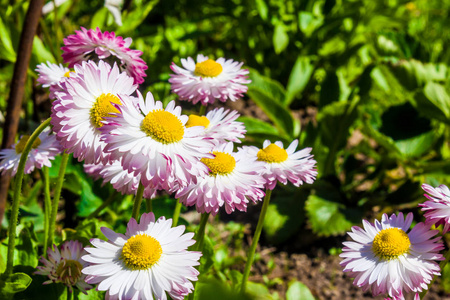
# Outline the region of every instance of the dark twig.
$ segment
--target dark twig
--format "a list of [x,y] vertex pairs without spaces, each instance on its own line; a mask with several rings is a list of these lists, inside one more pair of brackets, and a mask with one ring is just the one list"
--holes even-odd
[[[32,48],[34,36],[36,32],[44,0],[31,0],[28,9],[26,16],[24,20],[23,29],[21,34],[13,76],[10,87],[10,91],[5,121],[3,131],[2,148],[8,148],[13,144],[17,133],[20,113],[21,109],[28,69]],[[10,180],[10,177],[6,175],[2,175],[0,179],[0,224],[1,224],[5,211],[7,194]]]

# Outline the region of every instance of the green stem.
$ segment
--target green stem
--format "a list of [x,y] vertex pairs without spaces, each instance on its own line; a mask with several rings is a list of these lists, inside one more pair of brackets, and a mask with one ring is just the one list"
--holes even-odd
[[[199,227],[195,235],[194,240],[196,240],[196,244],[194,246],[193,250],[196,251],[200,251],[200,253],[203,249],[205,233],[206,225],[207,221],[209,217],[210,213],[203,213],[202,215],[201,213],[201,218],[200,222]],[[195,280],[193,283],[194,288],[192,293],[191,294],[190,293],[188,299],[190,300],[194,300],[196,282]]]
[[97,217],[99,213],[113,202],[116,195],[117,194],[115,190],[114,190],[108,198],[93,212],[87,217],[87,219],[91,219]]
[[7,256],[7,260],[5,274],[8,276],[12,274],[13,268],[14,253],[16,233],[16,229],[18,220],[18,216],[20,203],[20,196],[22,187],[22,183],[25,167],[26,160],[34,142],[39,135],[50,123],[51,118],[49,118],[41,124],[33,133],[27,142],[21,155],[14,183],[14,193],[12,202],[10,222],[9,223],[9,236]]
[[149,199],[145,199],[146,201],[146,211],[148,212],[152,212],[153,210],[152,204],[152,200],[150,197]]
[[136,194],[133,207],[132,216],[137,222],[139,217],[141,204],[144,190],[144,186],[140,183]]
[[198,230],[194,238],[196,241],[196,243],[194,249],[196,251],[202,251],[203,249],[205,233],[206,225],[208,219],[210,214],[208,213],[203,213],[202,215],[201,213],[201,218]]
[[50,213],[51,209],[50,183],[49,176],[49,171],[47,167],[45,166],[44,165],[41,171],[42,180],[44,185],[44,241],[43,245],[44,247],[43,251],[43,255],[45,258],[47,252],[47,248],[49,247],[48,239],[49,235]]
[[51,247],[53,245],[54,239],[54,235],[56,227],[56,220],[59,202],[63,184],[64,180],[65,172],[69,157],[69,154],[68,154],[64,152],[62,155],[60,166],[58,174],[58,178],[56,184],[54,192],[54,196],[52,205],[52,209],[50,217],[49,237],[48,241]]
[[202,105],[200,106],[199,115],[201,116],[205,115],[206,109],[206,105]]
[[[445,253],[444,258],[445,258],[444,260],[440,262],[439,267],[440,265],[441,275],[443,271],[443,270],[449,261],[450,259],[450,249]],[[424,289],[419,295],[421,300],[426,295],[428,291],[432,286],[437,276],[434,276],[432,280],[428,285],[428,289]]]
[[173,227],[177,226],[179,218],[180,213],[181,211],[182,203],[178,200],[177,200],[173,215],[173,223],[172,225]]
[[262,230],[266,213],[268,208],[271,196],[272,190],[266,190],[266,194],[263,203],[256,229],[254,234],[251,246],[249,250],[247,260],[244,271],[241,286],[241,293],[245,293],[247,281],[250,273],[251,267],[253,263],[254,256]]

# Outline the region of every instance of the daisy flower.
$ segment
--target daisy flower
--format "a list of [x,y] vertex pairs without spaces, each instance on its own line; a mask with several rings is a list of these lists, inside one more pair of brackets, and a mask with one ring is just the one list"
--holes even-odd
[[215,61],[201,54],[197,55],[197,63],[190,57],[181,60],[182,67],[178,67],[174,62],[170,67],[175,74],[171,74],[169,79],[172,91],[178,95],[181,100],[186,100],[195,104],[199,102],[203,105],[214,102],[216,98],[225,103],[227,99],[234,101],[243,96],[243,93],[247,92],[248,88],[245,84],[252,82],[246,78],[249,73],[248,69],[241,69],[243,63],[236,62],[231,59],[220,58]]
[[430,200],[419,205],[425,213],[426,223],[428,225],[435,224],[436,226],[443,225],[443,234],[449,231],[450,225],[450,191],[448,187],[444,185],[434,188],[427,184],[423,184],[422,189],[430,195],[425,194],[425,197]]
[[146,64],[140,57],[142,53],[141,51],[128,49],[133,40],[129,37],[124,39],[120,36],[116,36],[114,32],[107,32],[102,33],[100,29],[86,29],[81,26],[81,31],[76,31],[76,34],[67,36],[63,41],[65,46],[61,48],[63,52],[62,56],[65,63],[68,63],[70,68],[84,61],[92,60],[96,61],[100,60],[104,60],[112,64],[117,63],[121,70],[127,72],[127,74],[133,78],[135,84],[141,84],[146,76],[145,71],[148,68]]
[[39,74],[37,81],[45,88],[49,87],[50,93],[49,98],[54,100],[56,91],[62,91],[58,83],[65,78],[70,77],[71,72],[69,68],[65,67],[61,64],[54,64],[47,61],[47,64],[43,63],[38,65],[35,71]]
[[246,131],[245,127],[242,122],[238,122],[234,121],[240,116],[237,111],[224,110],[224,108],[217,108],[205,114],[207,116],[190,115],[185,127],[201,126],[205,127],[204,136],[211,137],[217,144],[226,143],[227,141],[240,143],[239,138],[243,138]]
[[209,174],[199,179],[196,183],[192,183],[188,186],[179,190],[175,196],[186,206],[191,206],[195,205],[198,212],[203,213],[210,213],[215,216],[221,207],[225,205],[225,210],[229,214],[235,210],[246,211],[249,200],[256,202],[262,199],[265,194],[261,189],[264,187],[265,179],[259,174],[264,168],[263,163],[259,162],[254,158],[247,156],[245,152],[233,153],[233,143],[229,142],[218,146],[213,152],[214,158],[202,158],[201,160],[209,169]]
[[[25,165],[25,174],[29,174],[36,168],[40,169],[44,166],[51,167],[51,162],[62,150],[60,144],[56,139],[55,135],[51,134],[50,130],[46,129],[40,134],[34,142],[31,150],[28,155]],[[0,171],[4,174],[9,174],[13,176],[16,174],[20,159],[21,156],[26,144],[31,136],[28,135],[23,135],[16,144],[13,145],[11,149],[0,149]]]
[[60,84],[64,91],[55,93],[57,99],[53,102],[52,111],[52,118],[51,123],[59,141],[68,153],[73,153],[74,157],[80,161],[85,160],[86,163],[97,163],[100,161],[106,162],[109,158],[103,151],[105,143],[100,140],[100,133],[99,128],[103,127],[103,122],[106,117],[119,111],[111,103],[121,104],[121,100],[117,97],[121,94],[130,95],[136,90],[137,85],[133,85],[133,79],[124,73],[120,73],[117,64],[112,67],[101,60],[97,65],[94,61],[89,61],[75,66],[75,73]]
[[107,133],[102,138],[107,144],[105,151],[111,153],[111,159],[121,159],[123,168],[136,176],[141,173],[141,180],[144,185],[152,188],[172,191],[180,186],[185,186],[197,177],[207,173],[207,167],[198,160],[203,157],[210,157],[209,152],[213,145],[209,138],[199,136],[205,128],[198,126],[188,128],[184,127],[189,117],[181,114],[181,107],[175,106],[175,102],[171,101],[164,110],[161,101],[155,101],[150,91],[144,99],[139,92],[136,106],[123,95],[121,97],[123,105],[117,107],[120,112],[117,116],[108,118],[107,123],[101,129]]
[[62,283],[68,287],[71,293],[74,286],[78,288],[82,293],[87,294],[86,290],[92,289],[92,286],[85,282],[86,275],[81,273],[82,268],[88,264],[80,257],[88,253],[83,248],[82,242],[76,241],[65,241],[61,247],[61,251],[54,245],[54,250],[48,247],[48,260],[42,257],[38,260],[44,265],[36,267],[39,271],[35,271],[35,274],[47,276],[51,279],[43,283],[45,284],[56,283]]
[[377,219],[373,225],[367,221],[363,220],[364,229],[357,226],[352,227],[352,232],[347,232],[353,241],[344,243],[343,253],[339,255],[345,259],[340,263],[344,268],[344,272],[349,272],[349,276],[355,278],[353,284],[366,291],[371,287],[373,295],[387,294],[394,299],[403,299],[405,293],[413,292],[418,293],[427,288],[434,275],[440,275],[440,267],[435,261],[444,260],[443,256],[438,252],[444,248],[440,237],[433,237],[440,231],[431,229],[421,221],[409,231],[413,216],[411,212],[405,218],[401,212],[397,217],[394,213],[390,217],[384,214],[380,223]]
[[296,152],[296,149],[298,145],[298,140],[294,140],[287,149],[284,150],[283,143],[279,141],[272,143],[267,139],[263,144],[263,149],[258,149],[257,147],[251,146],[244,147],[245,150],[249,152],[249,155],[257,157],[258,161],[262,161],[265,162],[265,168],[263,175],[267,182],[265,186],[268,189],[273,190],[275,187],[278,181],[286,185],[288,181],[298,187],[305,182],[309,184],[313,183],[317,174],[315,167],[316,162],[310,153],[312,149],[310,148],[306,148]]
[[81,271],[87,275],[86,282],[92,284],[98,284],[97,289],[103,291],[107,291],[106,299],[167,299],[166,291],[173,300],[181,300],[192,291],[194,287],[191,281],[196,281],[199,272],[193,267],[199,265],[201,252],[187,251],[188,247],[194,244],[193,233],[183,233],[186,227],[182,226],[172,227],[172,220],[162,217],[155,221],[154,213],[144,213],[141,218],[139,225],[133,218],[129,221],[125,235],[104,227],[100,228],[108,240],[92,239],[91,243],[94,247],[85,249],[89,254],[81,258],[90,264]]
[[[110,183],[116,190],[122,194],[136,194],[140,181],[140,174],[134,175],[123,169],[122,165],[120,160],[113,160],[106,163],[90,164],[84,164],[84,171],[96,180],[102,178],[103,178],[103,184]],[[145,187],[143,197],[147,199],[155,198],[156,194],[156,190],[149,187]]]

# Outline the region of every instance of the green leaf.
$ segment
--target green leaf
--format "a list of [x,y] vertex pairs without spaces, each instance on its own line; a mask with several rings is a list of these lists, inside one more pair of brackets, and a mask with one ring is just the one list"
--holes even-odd
[[273,42],[274,48],[276,54],[280,54],[283,50],[285,50],[289,43],[289,37],[287,33],[286,32],[285,25],[282,23],[278,23],[275,27],[273,38]]
[[263,93],[258,90],[249,90],[248,93],[249,97],[261,108],[277,127],[281,133],[288,136],[292,136],[294,129],[294,121],[292,116],[289,110]]
[[30,276],[24,273],[15,273],[6,278],[4,274],[0,279],[0,299],[8,300],[13,298],[14,294],[22,291],[26,289],[30,284],[32,280]]
[[124,35],[127,33],[132,33],[145,19],[159,1],[160,0],[152,0],[141,6],[137,6],[136,9],[128,13],[124,13],[122,16],[123,25],[116,30],[116,35]]
[[267,5],[264,0],[255,0],[256,5],[257,9],[258,12],[262,20],[267,20],[268,14],[268,9]]
[[11,62],[15,62],[16,58],[16,54],[14,49],[9,31],[2,19],[2,17],[0,17],[0,52],[1,58],[2,58]]
[[103,28],[106,23],[107,18],[109,14],[109,13],[108,9],[104,6],[98,10],[94,15],[91,20],[91,23],[90,28],[95,28],[100,27],[98,28]]
[[432,82],[428,82],[425,87],[424,90],[417,93],[416,94],[413,100],[413,104],[420,113],[430,118],[439,120],[446,123],[450,123],[450,96],[442,85]]
[[311,12],[305,11],[300,11],[298,15],[298,21],[300,30],[301,30],[306,37],[310,37],[315,30],[320,26],[322,25],[324,21],[324,17],[318,17],[314,16]]
[[249,79],[252,81],[249,85],[249,90],[257,90],[280,104],[285,102],[286,92],[283,86],[279,82],[268,77],[262,75],[254,69],[250,69]]
[[265,218],[263,227],[266,239],[272,244],[278,244],[284,242],[290,238],[297,232],[304,221],[304,213],[303,209],[306,198],[306,194],[302,191],[294,194],[288,198],[288,196],[276,197],[269,205],[266,218]]
[[35,35],[33,42],[32,54],[34,59],[36,60],[37,64],[41,63],[45,63],[48,61],[52,63],[56,63],[56,61],[52,54],[46,47],[41,40],[41,39],[36,36]]
[[249,116],[242,116],[237,119],[237,121],[242,122],[243,122],[246,130],[247,130],[247,134],[259,134],[257,133],[264,134],[279,135],[279,133],[277,129],[271,125],[259,119],[254,118]]
[[442,271],[441,281],[441,285],[445,293],[450,293],[450,264],[446,264]]
[[246,294],[252,296],[252,299],[257,300],[271,300],[273,299],[266,285],[249,281],[247,283],[246,290]]
[[207,236],[205,236],[204,241],[202,252],[202,256],[200,260],[200,265],[199,270],[200,274],[206,274],[207,272],[211,267],[214,263],[214,250],[213,245],[211,239]]
[[390,69],[400,83],[407,89],[413,91],[418,88],[425,86],[428,82],[433,81],[444,81],[448,76],[448,68],[443,64],[423,64],[422,62],[415,60],[403,60],[398,63],[390,65]]
[[290,281],[288,289],[286,293],[286,300],[315,300],[315,299],[309,289],[306,285],[298,281]]
[[319,103],[318,107],[321,108],[331,103],[339,101],[340,92],[340,88],[339,81],[338,77],[334,71],[329,71],[331,72],[327,72],[327,74],[324,80],[321,85],[320,95],[319,99]]
[[314,64],[312,62],[313,58],[306,56],[302,56],[300,55],[297,60],[291,72],[288,83],[287,88],[287,94],[284,103],[287,106],[292,102],[295,96],[303,91],[308,83],[315,68]]
[[231,299],[236,300],[249,300],[254,299],[246,295],[233,291],[226,285],[214,279],[204,279],[200,278],[196,286],[195,295],[194,300],[209,300],[213,299],[218,300],[227,300]]
[[96,195],[95,195],[92,189],[92,184],[91,184],[85,180],[81,180],[81,188],[82,186],[80,201],[78,205],[78,216],[85,217],[92,213],[96,208],[102,204],[103,200]]
[[331,236],[345,233],[348,230],[354,225],[360,222],[363,215],[362,211],[355,208],[348,207],[344,204],[339,191],[332,185],[324,181],[318,181],[314,184],[315,188],[316,194],[311,194],[307,199],[305,207],[307,216],[312,228],[313,232],[320,236]]
[[16,244],[15,249],[16,249],[14,257],[14,262],[21,265],[26,266],[36,267],[38,264],[38,257],[36,243],[37,239],[34,230],[34,224],[28,221],[24,226],[16,240]]

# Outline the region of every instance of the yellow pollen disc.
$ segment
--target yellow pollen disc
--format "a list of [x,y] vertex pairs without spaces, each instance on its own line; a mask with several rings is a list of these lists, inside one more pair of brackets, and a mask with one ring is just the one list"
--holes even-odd
[[206,128],[209,126],[210,122],[208,118],[204,116],[190,115],[188,120],[185,126],[188,128],[190,127],[197,126],[203,126]]
[[196,63],[196,65],[194,73],[196,76],[207,77],[215,77],[222,73],[223,69],[222,65],[211,59],[198,63]]
[[158,262],[162,254],[162,248],[159,242],[154,238],[145,234],[140,234],[129,238],[125,244],[122,249],[122,258],[127,267],[133,270],[142,270],[150,268],[153,265]]
[[83,267],[79,261],[73,260],[63,259],[58,265],[56,270],[56,274],[60,281],[69,285],[75,285],[81,276],[82,275],[81,271]]
[[215,151],[212,153],[216,156],[213,158],[202,158],[201,160],[205,165],[209,167],[210,171],[210,175],[225,175],[230,173],[234,170],[236,163],[236,162],[233,156],[227,153]]
[[171,113],[160,109],[149,112],[144,119],[141,125],[141,129],[149,136],[161,143],[166,144],[174,143],[179,141],[183,139],[184,133],[184,127],[181,121],[178,117]]
[[285,149],[281,148],[275,144],[273,143],[262,149],[260,149],[257,154],[258,160],[260,161],[264,161],[270,163],[279,163],[285,161],[288,157],[288,155]]
[[405,253],[409,250],[411,244],[408,235],[402,230],[398,228],[390,228],[382,230],[375,236],[372,247],[374,253],[383,259],[387,260],[395,258]]
[[120,113],[120,111],[111,104],[113,103],[121,105],[120,99],[116,96],[109,93],[104,95],[104,93],[99,96],[91,109],[90,115],[91,117],[91,123],[98,128],[102,127],[103,123],[101,121],[105,120],[105,117],[113,117],[112,113]]
[[70,77],[70,73],[74,71],[68,71],[64,74],[64,78],[65,77],[69,78]]
[[[23,135],[16,145],[15,148],[16,153],[19,154],[23,152],[24,148],[30,137],[30,135]],[[32,145],[32,149],[34,149],[38,147],[41,143],[41,141],[38,136],[33,143]]]

